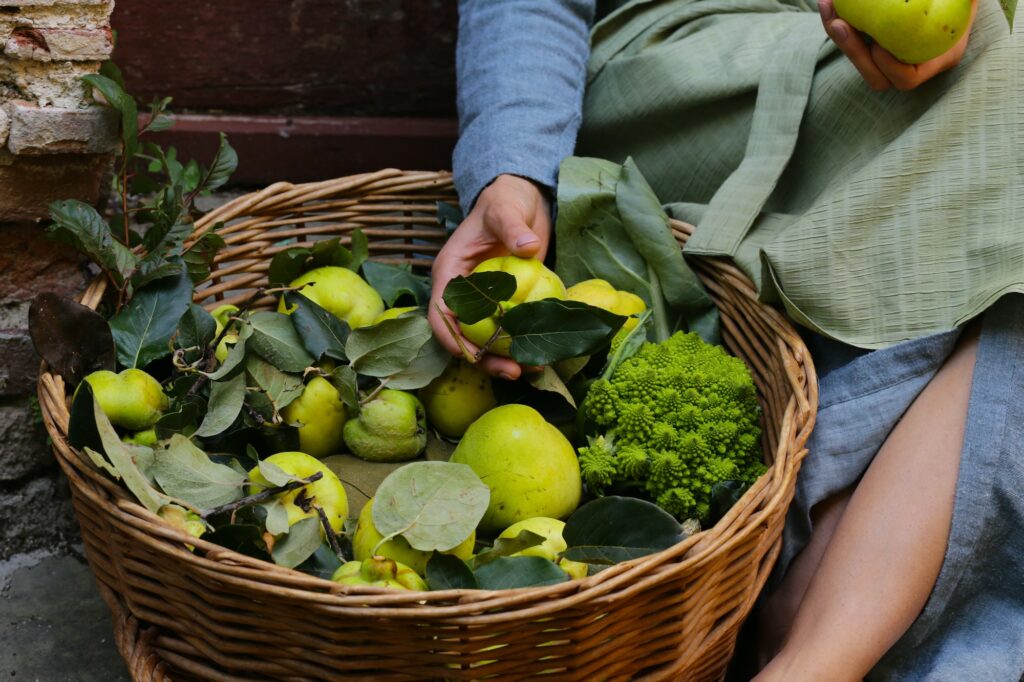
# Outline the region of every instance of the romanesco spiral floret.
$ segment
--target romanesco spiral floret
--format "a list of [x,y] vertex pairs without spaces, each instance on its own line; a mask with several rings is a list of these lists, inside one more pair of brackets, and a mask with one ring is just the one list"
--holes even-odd
[[616,436],[614,448],[609,442],[595,439],[579,453],[587,484],[598,491],[615,483],[640,482],[659,505],[679,517],[702,517],[708,513],[711,488],[720,481],[735,480],[752,483],[765,469],[760,459],[760,410],[752,377],[743,362],[727,354],[722,348],[704,343],[696,334],[678,333],[662,343],[645,343],[633,356],[623,361],[608,378],[594,381],[581,408],[586,422]]

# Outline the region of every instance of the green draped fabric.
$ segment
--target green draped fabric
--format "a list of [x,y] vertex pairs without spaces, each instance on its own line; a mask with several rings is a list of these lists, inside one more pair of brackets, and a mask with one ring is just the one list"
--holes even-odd
[[996,0],[982,0],[962,65],[912,92],[874,93],[826,37],[814,5],[795,0],[634,0],[595,26],[578,153],[621,162],[631,155],[670,214],[698,226],[686,254],[732,256],[756,283],[764,300],[783,306],[795,321],[852,345],[874,349],[962,324],[1006,293],[1024,291],[1024,36],[1010,33]]

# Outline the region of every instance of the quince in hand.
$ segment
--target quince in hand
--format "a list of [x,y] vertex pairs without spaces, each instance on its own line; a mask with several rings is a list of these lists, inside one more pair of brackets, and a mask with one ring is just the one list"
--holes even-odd
[[385,388],[372,400],[361,406],[358,416],[348,421],[344,427],[344,442],[352,453],[361,458],[373,462],[399,462],[415,458],[425,449],[427,440],[426,422],[422,403],[411,393]]
[[971,0],[834,0],[833,4],[837,15],[855,28],[865,33],[900,60],[909,64],[918,64],[939,56],[952,49],[968,30],[971,19],[972,7]]
[[[346,268],[337,266],[325,266],[308,271],[291,282],[289,286],[294,287],[305,285],[299,292],[332,314],[348,323],[351,328],[356,328],[372,325],[377,316],[384,312],[384,303],[379,294],[364,280],[356,273]],[[279,305],[279,312],[291,313],[283,298]]]
[[[360,513],[356,529],[352,539],[353,552],[356,560],[366,560],[376,555],[390,559],[405,565],[421,575],[425,575],[427,563],[433,553],[414,549],[406,539],[400,536],[386,542],[378,547],[383,537],[373,523],[372,514],[373,497],[364,506]],[[457,557],[465,561],[473,556],[476,535],[475,530],[465,541],[453,548],[443,552]]]
[[511,403],[491,410],[470,425],[449,461],[469,465],[491,490],[490,504],[478,527],[484,533],[496,533],[516,522],[539,516],[558,518],[567,517],[579,504],[582,488],[578,459],[572,446],[563,434],[531,407]]
[[452,359],[443,373],[419,391],[419,396],[424,406],[428,423],[445,436],[456,438],[462,437],[469,425],[486,412],[497,405],[490,377],[475,366],[457,359]]
[[169,405],[169,400],[159,383],[142,369],[125,369],[117,374],[107,370],[99,370],[88,375],[84,379],[91,387],[95,398],[103,411],[113,424],[134,431],[144,430],[154,425]]
[[[516,291],[508,300],[500,303],[502,310],[507,311],[518,304],[552,298],[563,300],[566,296],[566,290],[560,278],[539,260],[530,258],[521,258],[512,255],[487,259],[474,269],[472,273],[499,271],[509,273],[515,277],[517,286]],[[485,345],[492,354],[510,357],[511,338],[505,332],[499,332],[500,320],[496,314],[472,324],[459,323],[464,337],[482,349]]]
[[411,568],[393,560],[378,556],[359,561],[351,561],[344,564],[337,569],[331,579],[335,582],[343,585],[366,586],[418,591],[424,591],[428,589],[426,582]]
[[321,458],[341,451],[343,444],[343,431],[347,418],[346,406],[340,398],[337,391],[327,380],[320,376],[316,376],[305,386],[301,395],[282,409],[281,416],[285,421],[298,427],[299,444],[302,451],[316,458]]
[[[274,496],[283,503],[287,511],[289,526],[305,518],[318,516],[314,505],[323,508],[332,529],[340,533],[348,514],[347,496],[342,484],[336,474],[314,457],[302,452],[280,452],[265,459],[289,474],[301,478],[307,478],[320,471],[323,475],[321,479],[294,490]],[[258,466],[249,471],[249,478],[252,483],[253,493],[273,486],[263,477]]]

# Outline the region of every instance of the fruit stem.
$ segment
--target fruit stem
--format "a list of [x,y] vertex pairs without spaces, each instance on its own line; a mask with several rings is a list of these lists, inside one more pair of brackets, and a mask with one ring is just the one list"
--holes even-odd
[[465,360],[471,364],[476,364],[478,358],[473,354],[469,352],[464,343],[461,336],[457,334],[448,317],[437,304],[433,304],[439,314],[446,328],[458,346]]
[[247,496],[226,504],[203,511],[201,516],[204,520],[222,513],[231,512],[241,508],[258,504],[279,494],[301,488],[323,478],[323,472],[317,472],[306,478],[288,482],[284,485],[266,489],[260,492]]

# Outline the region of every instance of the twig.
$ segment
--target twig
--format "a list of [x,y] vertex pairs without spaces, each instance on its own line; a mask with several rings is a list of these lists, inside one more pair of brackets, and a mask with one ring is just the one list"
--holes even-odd
[[364,406],[376,398],[384,389],[387,385],[389,377],[381,380],[378,386],[359,403],[360,408]]
[[475,365],[479,358],[470,352],[463,341],[461,336],[456,332],[447,315],[445,315],[440,306],[435,303],[434,306],[441,318],[446,328],[458,346],[462,355],[467,362]]
[[323,478],[323,472],[317,472],[307,478],[291,481],[284,485],[266,489],[258,493],[244,497],[232,502],[204,511],[201,515],[204,520],[222,513],[231,512],[241,508],[258,504],[279,494],[298,489]]
[[314,506],[328,541],[332,549],[338,557],[343,563],[347,560],[339,542],[338,538],[329,521],[322,507],[314,504]]

